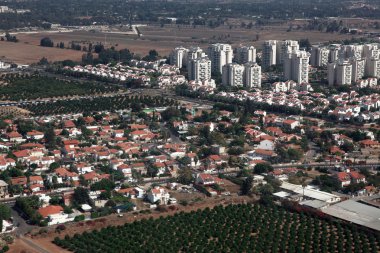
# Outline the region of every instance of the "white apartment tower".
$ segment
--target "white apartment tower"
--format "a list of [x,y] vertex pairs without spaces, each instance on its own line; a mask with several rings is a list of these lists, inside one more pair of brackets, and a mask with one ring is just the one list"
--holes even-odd
[[199,47],[190,47],[187,53],[187,62],[190,63],[190,61],[196,59],[206,57],[206,55],[204,51]]
[[324,47],[321,47],[317,45],[313,46],[312,46],[311,50],[310,63],[312,66],[319,66],[317,67],[327,66],[327,65],[329,61],[329,56],[330,52],[328,48]]
[[328,67],[328,79],[329,85],[350,85],[352,81],[352,66],[350,62],[345,60],[339,60],[338,62],[329,64]]
[[255,47],[251,46],[243,46],[236,48],[236,53],[234,57],[234,61],[240,64],[244,64],[248,62],[256,62],[256,51]]
[[370,43],[372,44],[365,44],[363,47],[363,57],[368,59],[372,57],[378,59],[380,55],[379,54],[379,49],[378,44],[374,43]]
[[276,53],[276,64],[284,64],[284,60],[287,56],[289,54],[293,52],[293,51],[297,51],[299,50],[299,46],[298,41],[290,40],[286,40],[284,41],[277,41],[276,46],[277,46]]
[[206,57],[202,57],[204,58],[199,58],[191,60],[189,66],[188,70],[189,80],[203,81],[207,81],[211,80],[211,61]]
[[217,72],[222,73],[223,67],[224,66],[230,63],[232,63],[233,56],[233,52],[232,47],[228,44],[222,44],[218,43],[211,45],[208,49],[208,56],[211,61],[212,68],[212,72],[219,73]]
[[262,77],[261,72],[261,66],[254,62],[249,62],[244,65],[244,79],[243,81],[246,87],[255,88],[260,88],[261,86],[261,81]]
[[337,61],[338,59],[339,61],[339,54],[341,45],[339,44],[331,44],[329,47],[329,63],[332,63]]
[[170,64],[175,66],[179,68],[182,68],[186,66],[187,64],[187,59],[189,50],[187,48],[181,47],[177,47],[171,52],[170,57]]
[[244,66],[236,63],[231,63],[223,66],[223,70],[222,81],[223,85],[234,86],[243,86],[244,70]]
[[191,61],[196,59],[206,57],[206,53],[204,52],[203,52],[202,48],[198,47],[190,47],[187,53],[187,71],[189,75],[189,78],[191,81],[190,77],[190,73],[192,73],[193,72],[191,68],[192,66]]
[[299,51],[294,51],[290,54],[284,59],[284,73],[285,79],[295,81],[300,84],[301,83],[308,83],[309,65],[309,63],[310,53],[303,51],[297,50]]
[[345,51],[346,58],[350,58],[353,57],[358,59],[362,58],[363,50],[363,45],[345,45],[343,47]]
[[350,58],[350,60],[349,60],[352,66],[352,81],[355,82],[363,78],[365,74],[365,68],[366,66],[365,61],[366,63],[365,59]]
[[380,76],[380,59],[374,57],[370,57],[372,58],[367,59],[366,66],[366,71],[368,76],[373,77],[379,78]]
[[276,57],[277,45],[276,47],[277,41],[275,40],[269,40],[264,42],[262,53],[262,66],[265,68],[267,68],[273,65],[276,65]]

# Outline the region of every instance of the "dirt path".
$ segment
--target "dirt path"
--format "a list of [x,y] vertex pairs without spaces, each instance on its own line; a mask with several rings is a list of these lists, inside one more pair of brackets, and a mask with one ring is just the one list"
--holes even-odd
[[22,241],[26,244],[31,248],[37,252],[40,253],[50,253],[50,252],[34,241],[29,238],[22,236],[20,236],[20,240]]

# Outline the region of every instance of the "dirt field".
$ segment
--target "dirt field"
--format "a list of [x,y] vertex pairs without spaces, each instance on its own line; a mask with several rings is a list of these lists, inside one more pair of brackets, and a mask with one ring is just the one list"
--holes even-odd
[[37,62],[42,58],[45,57],[50,61],[55,61],[69,59],[76,60],[80,60],[83,53],[78,51],[70,50],[65,50],[54,48],[50,48],[42,47],[38,46],[39,42],[35,44],[29,43],[30,44],[23,43],[28,40],[23,39],[19,42],[15,43],[0,41],[0,57],[4,57],[9,60],[18,64],[29,64]]
[[180,45],[185,46],[199,46],[203,48],[207,48],[208,44],[219,42],[229,43],[235,46],[242,44],[252,44],[257,47],[261,47],[264,40],[275,39],[281,40],[286,39],[297,40],[307,38],[313,43],[334,40],[350,39],[353,35],[330,34],[318,32],[304,31],[295,31],[287,32],[289,24],[261,27],[260,28],[244,29],[237,27],[230,29],[226,27],[222,27],[214,29],[197,27],[198,28],[186,27],[165,27],[151,26],[139,28],[143,35],[139,38],[135,35],[113,34],[106,34],[98,32],[77,31],[68,33],[52,33],[18,34],[16,35],[20,43],[0,42],[0,57],[4,56],[8,59],[21,64],[29,64],[38,61],[43,57],[47,57],[49,61],[54,61],[67,59],[80,60],[83,52],[71,50],[66,50],[55,48],[44,48],[38,46],[42,38],[47,36],[51,38],[55,44],[63,41],[66,47],[69,42],[73,41],[84,44],[93,43],[101,43],[109,47],[113,46],[118,49],[127,48],[140,55],[146,55],[151,49],[155,49],[163,56],[167,56],[173,48]]
[[[82,233],[85,231],[89,231],[112,225],[122,225],[126,223],[151,217],[156,218],[163,216],[173,215],[176,212],[182,211],[189,212],[193,210],[202,209],[208,207],[212,208],[213,206],[221,204],[226,205],[230,204],[247,203],[255,201],[255,200],[246,196],[241,196],[237,197],[223,197],[207,198],[201,201],[185,206],[177,205],[178,209],[176,210],[169,210],[166,212],[162,212],[154,211],[150,214],[136,214],[130,213],[126,214],[122,217],[118,217],[116,214],[112,215],[92,221],[77,223],[65,224],[66,230],[60,233],[55,233],[55,226],[49,227],[49,230],[47,234],[31,236],[27,238],[49,252],[69,252],[67,251],[63,250],[52,243],[52,240],[57,236],[62,238],[67,234],[72,235],[76,233]],[[10,253],[35,253],[36,251],[27,244],[26,244],[24,240],[18,239],[10,247]],[[39,229],[38,229],[30,234],[38,233]]]

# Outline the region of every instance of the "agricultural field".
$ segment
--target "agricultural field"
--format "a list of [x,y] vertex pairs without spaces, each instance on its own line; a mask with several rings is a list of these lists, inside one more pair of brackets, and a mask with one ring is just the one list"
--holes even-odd
[[[37,45],[31,43],[27,40],[21,40],[17,43],[2,41],[0,41],[0,57],[4,57],[5,59],[18,64],[30,64],[38,62],[41,58],[46,57],[49,61],[62,61],[68,59],[76,61],[80,61],[84,52],[72,50],[65,50],[57,48],[53,48],[43,47],[39,46],[39,41]],[[43,35],[39,35],[40,39],[44,36]]]
[[[28,64],[39,61],[42,57],[46,57],[50,61],[61,61],[66,59],[70,59],[76,61],[80,61],[82,56],[85,52],[72,50],[71,49],[49,48],[39,46],[40,40],[44,37],[49,37],[56,44],[64,41],[66,48],[72,41],[87,47],[89,43],[95,44],[101,43],[107,47],[114,47],[119,50],[126,48],[135,53],[141,56],[148,54],[149,50],[154,49],[162,56],[168,56],[172,49],[178,46],[199,46],[206,49],[210,43],[222,42],[232,44],[232,46],[237,46],[241,44],[253,45],[260,48],[264,40],[275,39],[281,40],[286,39],[298,40],[308,38],[311,43],[323,42],[327,42],[331,40],[342,40],[361,36],[335,33],[328,33],[316,31],[294,30],[288,31],[289,26],[294,24],[286,23],[255,27],[249,29],[241,28],[240,25],[236,25],[231,28],[228,26],[221,26],[216,28],[202,27],[200,26],[195,28],[186,26],[167,25],[163,27],[157,26],[138,27],[143,36],[112,33],[108,33],[85,31],[79,31],[59,33],[40,32],[24,34],[15,34],[19,40],[19,43],[0,42],[0,56],[6,56],[10,60],[20,64]],[[236,23],[240,24],[241,20],[237,20]]]
[[32,104],[25,105],[21,108],[28,110],[35,115],[49,115],[69,113],[85,113],[103,111],[112,111],[124,109],[128,109],[132,108],[133,111],[140,111],[143,107],[170,106],[177,104],[174,100],[169,99],[159,96],[153,97],[149,96],[139,97],[130,97],[126,95],[117,95],[119,96],[107,97],[83,98],[79,100],[61,100],[54,102],[39,103],[38,105]]
[[363,231],[353,225],[316,218],[308,215],[290,212],[281,207],[275,206],[267,206],[256,204],[242,204],[238,205],[218,206],[212,209],[207,208],[203,210],[193,211],[189,213],[177,213],[173,216],[147,219],[115,227],[111,226],[90,232],[86,232],[82,234],[66,235],[63,239],[56,237],[53,242],[57,245],[67,250],[78,253],[95,252],[225,252],[319,252],[327,253],[340,252],[353,252],[362,253],[377,252],[380,248],[380,235],[367,231]]
[[37,75],[6,75],[0,78],[0,100],[10,100],[14,101],[30,99],[47,98],[79,95],[77,96],[85,95],[109,93],[118,91],[119,87],[96,84],[88,82],[68,81],[58,79],[50,77],[46,77]]

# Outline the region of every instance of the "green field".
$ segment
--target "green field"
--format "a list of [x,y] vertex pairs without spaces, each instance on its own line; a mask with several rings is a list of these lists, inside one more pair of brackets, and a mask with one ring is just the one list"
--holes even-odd
[[58,79],[50,77],[45,77],[37,75],[28,76],[8,75],[0,79],[3,83],[0,87],[0,100],[11,100],[16,101],[21,100],[42,98],[57,97],[79,95],[89,95],[97,93],[115,92],[121,88],[118,87],[88,82],[68,81]]
[[64,239],[55,238],[54,243],[61,247],[74,252],[134,252],[200,252],[214,253],[225,252],[292,252],[296,253],[307,252],[333,253],[350,252],[366,253],[371,252],[378,252],[380,236],[367,231],[363,231],[356,226],[317,218],[303,214],[288,212],[283,207],[272,206],[254,205],[231,205],[224,207],[218,206],[213,209],[200,210],[189,213],[180,213],[164,218],[137,221],[121,226],[104,228],[99,231],[85,232],[81,235],[76,234],[71,237],[66,235]]

